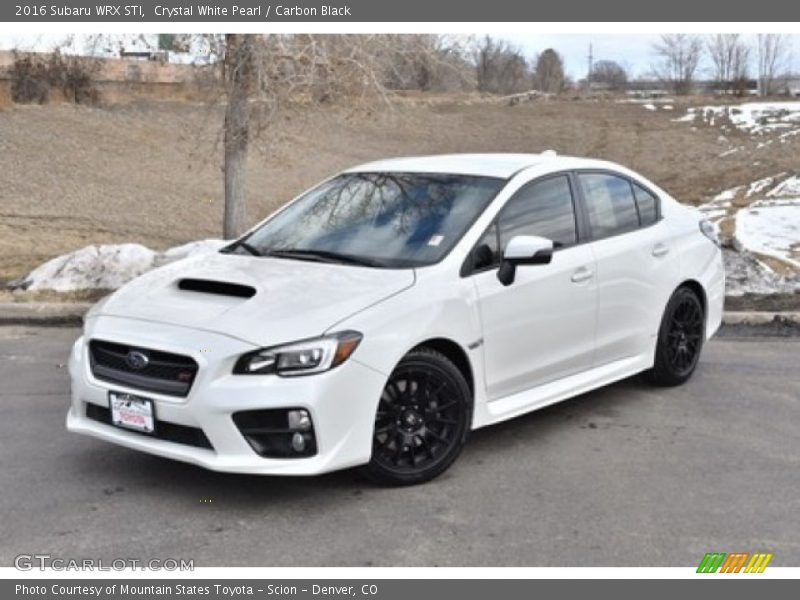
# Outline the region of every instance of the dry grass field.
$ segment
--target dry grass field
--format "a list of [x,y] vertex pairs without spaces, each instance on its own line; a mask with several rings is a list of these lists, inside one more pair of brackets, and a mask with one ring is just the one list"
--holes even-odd
[[[222,118],[221,109],[183,102],[151,102],[94,108],[66,105],[0,107],[0,282],[18,277],[49,258],[92,243],[139,242],[158,250],[191,240],[221,235],[222,187],[219,135]],[[376,158],[442,152],[537,152],[547,149],[615,160],[643,173],[682,200],[696,204],[721,190],[781,172],[800,172],[800,136],[762,148],[752,144],[742,151],[720,157],[736,139],[720,139],[720,129],[706,125],[675,122],[687,106],[675,105],[674,110],[647,110],[639,104],[581,100],[544,100],[513,106],[484,102],[475,97],[401,98],[390,109],[378,108],[371,114],[350,114],[345,107],[297,112],[277,125],[251,154],[249,189],[249,220],[255,222],[298,192],[339,169]],[[730,131],[728,138],[747,135]]]

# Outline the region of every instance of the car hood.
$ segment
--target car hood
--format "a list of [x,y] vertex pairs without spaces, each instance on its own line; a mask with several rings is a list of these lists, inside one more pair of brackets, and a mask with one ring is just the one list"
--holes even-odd
[[[213,253],[191,257],[151,271],[120,288],[89,314],[88,318],[99,316],[123,317],[183,326],[225,334],[261,346],[277,344],[320,335],[340,321],[414,285],[414,269],[394,270],[286,259]],[[217,288],[216,292],[187,290],[181,287],[208,287],[207,281]]]

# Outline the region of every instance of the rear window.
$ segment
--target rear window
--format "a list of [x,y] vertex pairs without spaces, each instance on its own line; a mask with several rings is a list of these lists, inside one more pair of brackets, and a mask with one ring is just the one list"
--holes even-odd
[[598,239],[630,231],[639,227],[639,219],[636,204],[631,185],[628,179],[619,176],[603,173],[582,173],[578,175],[584,195],[589,222],[593,238]]
[[638,209],[641,225],[646,226],[656,222],[658,218],[657,198],[650,192],[634,182],[633,186],[635,198]]

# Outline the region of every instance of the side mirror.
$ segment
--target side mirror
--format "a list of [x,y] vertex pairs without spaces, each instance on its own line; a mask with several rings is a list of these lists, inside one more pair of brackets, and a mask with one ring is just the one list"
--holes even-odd
[[553,241],[539,236],[515,236],[507,243],[503,256],[503,260],[497,274],[499,281],[505,286],[511,285],[515,279],[517,265],[529,265],[546,264],[551,263],[554,245]]

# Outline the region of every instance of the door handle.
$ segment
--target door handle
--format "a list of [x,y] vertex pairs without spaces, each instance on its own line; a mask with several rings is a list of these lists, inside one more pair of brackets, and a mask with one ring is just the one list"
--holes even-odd
[[593,272],[589,269],[585,267],[580,267],[575,271],[571,277],[571,281],[575,283],[580,283],[588,280],[593,277]]
[[669,247],[662,243],[657,243],[652,249],[652,256],[656,257],[660,257],[666,255],[669,251]]

